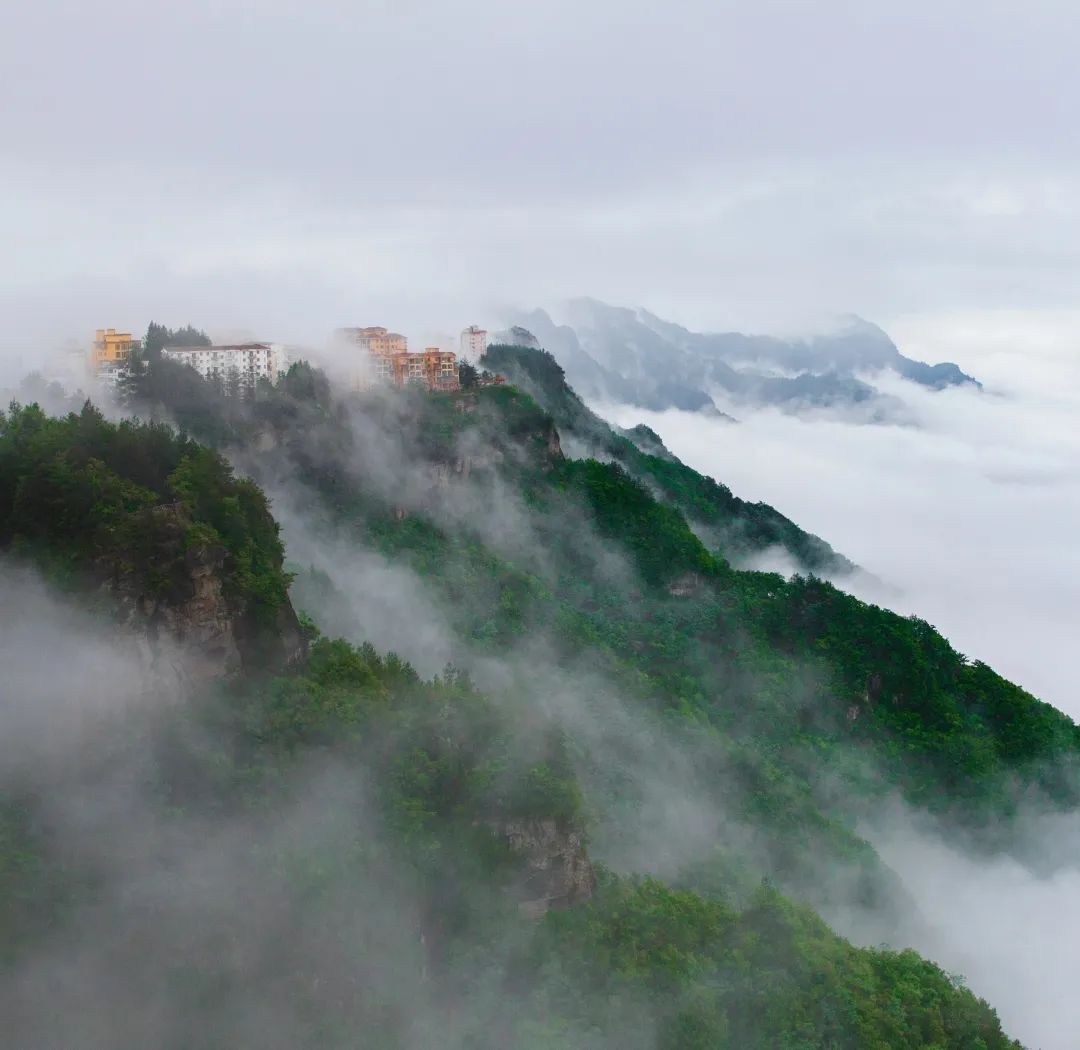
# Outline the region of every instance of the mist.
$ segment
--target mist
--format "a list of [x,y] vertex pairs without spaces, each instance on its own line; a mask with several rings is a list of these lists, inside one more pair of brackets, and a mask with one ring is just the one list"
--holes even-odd
[[[981,660],[1073,717],[1080,716],[1080,703],[1071,656],[1076,609],[1080,607],[1080,552],[1075,543],[1075,522],[1080,519],[1080,443],[1074,419],[1080,406],[1080,366],[1072,349],[1080,340],[1079,319],[980,315],[971,317],[914,319],[893,329],[902,351],[956,360],[986,384],[982,393],[962,387],[933,393],[889,375],[874,377],[878,386],[903,398],[914,418],[913,426],[867,425],[822,414],[794,414],[722,404],[741,420],[737,427],[681,412],[654,413],[628,406],[596,405],[598,412],[624,425],[647,422],[681,460],[728,485],[743,498],[766,501],[848,557],[885,586],[836,581],[867,599],[928,620],[970,658]],[[760,567],[783,568],[765,558]]]
[[[214,768],[228,769],[229,738],[198,715],[205,698],[157,689],[133,637],[96,608],[51,587],[25,566],[0,562],[0,654],[8,671],[0,714],[0,790],[17,834],[48,843],[47,859],[61,874],[35,888],[29,930],[8,931],[16,946],[25,935],[32,947],[0,976],[0,1000],[11,1032],[25,1045],[106,1047],[219,1045],[298,1046],[310,1039],[311,1013],[331,1013],[326,1039],[345,1039],[334,1023],[381,1038],[371,1019],[390,1014],[410,1019],[391,1033],[401,1046],[475,1046],[475,1032],[513,1025],[491,967],[485,958],[454,960],[452,1001],[429,973],[431,921],[413,873],[396,859],[377,805],[381,787],[368,766],[316,748],[284,775],[263,806],[242,808],[215,801]],[[653,715],[640,710],[590,659],[560,669],[545,637],[536,635],[494,656],[474,654],[459,635],[454,614],[414,570],[371,551],[359,536],[323,521],[297,476],[271,469],[269,490],[300,576],[293,590],[327,632],[401,654],[428,676],[452,661],[465,666],[514,725],[521,766],[540,756],[547,731],[556,727],[570,737],[591,823],[591,857],[618,872],[675,877],[724,843],[766,862],[767,852],[753,829],[730,818],[703,782],[691,734],[680,741]],[[527,555],[540,530],[555,527],[588,553],[616,600],[640,585],[626,559],[608,550],[581,513],[546,522],[479,471],[450,485],[407,457],[408,429],[355,411],[347,418],[361,451],[350,467],[381,496],[395,498],[408,513],[435,512],[442,523],[547,572],[543,557]],[[604,1034],[563,1032],[571,1045],[650,1049],[656,1044],[648,1009],[619,1016],[608,1006]],[[473,900],[476,909],[497,915],[515,909],[510,898]],[[457,451],[464,457],[488,455],[468,434]],[[534,927],[518,920],[512,936],[527,944]],[[53,908],[63,908],[63,922],[42,930]],[[311,568],[324,573],[312,590]]]
[[[909,942],[951,972],[957,972],[976,993],[996,1003],[1004,1025],[1033,1048],[1052,1050],[1073,1046],[1080,1026],[1080,1007],[1074,993],[1074,980],[1080,961],[1080,923],[1074,906],[1080,887],[1080,832],[1075,815],[1046,817],[1033,807],[1022,818],[1028,825],[1030,856],[1056,858],[1060,862],[1040,871],[1013,856],[986,857],[966,851],[951,836],[899,805],[862,829],[918,902],[922,923]],[[850,933],[858,939],[860,931],[858,920],[850,925]]]
[[[584,507],[562,504],[554,514],[533,508],[493,469],[512,462],[513,449],[485,443],[482,429],[466,430],[445,461],[434,464],[415,454],[419,433],[406,401],[343,394],[325,409],[350,440],[337,442],[302,421],[232,452],[236,466],[265,485],[296,572],[293,599],[326,633],[400,654],[430,677],[452,662],[464,668],[518,728],[523,756],[535,756],[546,731],[557,727],[575,742],[574,765],[590,817],[590,856],[620,874],[647,873],[678,883],[721,851],[740,856],[752,881],[772,864],[767,834],[733,816],[716,784],[727,772],[691,729],[679,730],[645,710],[591,658],[560,667],[543,632],[492,653],[476,651],[462,635],[462,612],[405,560],[392,560],[369,543],[362,514],[331,521],[307,484],[310,464],[333,470],[403,516],[429,517],[454,537],[475,539],[544,585],[556,577],[544,549],[575,549],[613,602],[632,601],[641,584],[630,564],[594,531]],[[424,1048],[439,1030],[448,1046],[457,1038],[423,978],[422,907],[395,864],[366,871],[329,908],[351,919],[332,932],[319,924],[279,959],[274,953],[309,921],[305,904],[290,901],[282,868],[260,869],[259,857],[321,856],[353,835],[384,850],[367,772],[317,755],[294,777],[273,816],[194,816],[163,831],[145,799],[146,759],[125,754],[110,777],[72,802],[67,778],[51,787],[50,819],[77,858],[93,867],[107,893],[79,922],[103,948],[62,941],[44,946],[4,994],[28,1005],[19,1025],[31,1032],[45,1014],[38,987],[64,988],[65,1009],[54,1014],[56,1032],[90,1009],[102,1044],[136,1043],[155,1030],[183,1033],[183,1002],[168,994],[142,1001],[130,989],[168,984],[168,968],[131,974],[129,902],[140,902],[155,924],[139,943],[153,957],[176,952],[196,970],[219,951],[212,923],[235,910],[245,914],[230,926],[229,972],[284,980],[328,973],[353,953],[382,952],[389,969],[355,976],[376,1000],[407,1006],[417,1020],[406,1044]],[[825,418],[741,412],[738,426],[674,414],[654,416],[605,407],[623,423],[648,421],[676,453],[746,496],[765,498],[894,589],[884,600],[928,615],[927,598],[948,594],[938,560],[971,523],[964,513],[998,513],[997,488],[1065,491],[1030,478],[1054,477],[1069,408],[1031,384],[1007,385],[1008,360],[997,375],[983,370],[986,394],[903,392],[920,426],[877,427]],[[992,910],[1005,870],[1009,889],[1034,909],[1069,891],[1068,878],[1038,875],[1020,859],[986,864],[921,824],[915,831],[891,817],[859,828],[905,885],[879,916],[858,899],[858,873],[830,863],[807,844],[803,866],[783,889],[816,906],[854,941],[876,944],[883,929],[891,946],[908,943],[963,975],[975,992],[1000,1005],[1010,1031],[1047,1048],[1059,1046],[1070,1019],[1054,1007],[1053,987],[1008,979],[1022,959],[1006,954],[1011,927],[999,925]],[[98,624],[94,644],[82,642],[87,625],[32,586],[32,613],[12,638],[20,649],[90,649],[96,660],[120,660]],[[272,1046],[295,1044],[304,1021],[244,993],[214,1016],[217,1029]],[[987,914],[942,913],[937,885],[960,877],[977,886],[968,902],[985,901]],[[26,672],[38,695],[67,695],[66,681],[40,661]],[[844,500],[824,521],[826,486],[814,483],[832,462]],[[997,413],[1010,413],[1014,428],[1038,417],[1022,442],[1004,441]],[[993,654],[986,656],[939,618],[934,622],[967,651],[1010,673]],[[500,1015],[499,1006],[481,998],[460,1030]],[[1047,950],[1065,952],[1066,922],[1046,924]],[[84,754],[108,753],[105,731],[77,739]],[[392,901],[393,922],[367,916],[371,900]],[[959,561],[959,568],[994,556],[987,529],[977,559]],[[882,561],[902,533],[912,554]],[[482,968],[462,971],[479,988],[487,978]],[[899,570],[926,562],[925,573],[908,579]],[[634,1045],[651,1046],[647,1017]],[[869,526],[897,517],[894,534]],[[212,752],[220,743],[211,732],[198,748]],[[927,535],[912,539],[911,521],[923,522]],[[172,709],[151,693],[148,711]],[[102,842],[111,843],[115,858],[100,856]],[[865,532],[863,547],[844,544]],[[964,600],[941,606],[963,612]],[[971,938],[975,921],[987,936]],[[11,609],[24,599],[14,587]]]
[[[1080,606],[1080,555],[1075,528],[1080,518],[1080,357],[1080,318],[1073,314],[1036,315],[1003,313],[909,318],[891,326],[902,352],[956,361],[985,384],[983,393],[961,388],[932,393],[892,376],[875,376],[878,387],[901,396],[913,411],[913,425],[871,425],[822,413],[796,415],[721,404],[740,418],[737,426],[682,412],[651,413],[629,406],[596,405],[598,411],[626,426],[645,421],[687,463],[729,485],[743,498],[764,500],[823,538],[871,575],[834,581],[868,601],[928,620],[971,659],[981,660],[1076,719],[1080,714],[1074,659],[1076,611]],[[901,805],[864,820],[859,829],[902,880],[918,908],[889,940],[909,944],[965,977],[970,987],[996,1004],[1008,1029],[1036,1048],[1071,1047],[1080,1021],[1071,990],[1080,934],[1074,903],[1080,876],[1080,842],[1072,818],[1049,818],[1037,803],[1024,803],[1016,820],[1025,844],[1015,855],[991,857]],[[841,909],[825,909],[838,928],[858,941],[877,942],[883,932]],[[753,566],[788,573],[782,557],[765,554]]]
[[[0,973],[0,1001],[8,1036],[22,1046],[135,1047],[252,1046],[279,1048],[311,1045],[314,1017],[322,1045],[353,1045],[356,1038],[416,1048],[474,1046],[477,1031],[494,1032],[512,1024],[491,963],[483,957],[453,961],[453,994],[431,974],[432,918],[413,871],[398,858],[379,810],[380,786],[370,767],[326,750],[310,749],[258,807],[222,805],[206,777],[232,747],[222,731],[199,716],[200,697],[157,693],[131,637],[103,622],[100,612],[51,587],[24,566],[0,560],[0,652],[7,674],[0,700],[0,818],[6,836],[43,853],[44,873],[28,889],[19,870],[4,872],[5,884],[20,896],[16,922],[5,921],[5,964]],[[431,602],[356,552],[357,569],[338,578],[363,635],[375,632],[386,607],[363,604],[368,585],[393,586],[395,608],[447,628]],[[609,1017],[607,1039],[566,1030],[576,1046],[651,1048],[653,1039],[646,1010],[630,1018]],[[512,656],[488,668],[488,684],[529,684],[533,700],[544,685]],[[581,722],[582,696],[567,680],[558,706],[567,725]],[[469,905],[496,917],[514,910],[513,902],[483,895]],[[401,632],[410,655],[431,659],[425,634]],[[660,790],[660,762],[637,775],[648,797]],[[534,925],[518,921],[513,934],[526,944]],[[528,730],[548,717],[537,712]]]
[[[642,306],[697,329],[795,332],[852,310],[883,326],[912,358],[955,361],[986,386],[935,393],[882,377],[910,409],[910,426],[725,406],[740,424],[598,404],[608,420],[650,424],[677,456],[745,498],[764,500],[866,570],[837,584],[865,598],[929,620],[958,648],[1074,716],[1080,716],[1072,653],[1080,598],[1080,316],[1073,312],[1080,255],[1075,6],[1052,0],[1013,4],[695,0],[497,3],[190,0],[181,6],[42,0],[5,11],[0,39],[0,239],[0,390],[60,414],[82,399],[22,378],[88,346],[95,328],[194,324],[217,339],[253,338],[321,349],[338,326],[386,324],[425,344],[520,307],[584,295]],[[291,992],[356,1024],[384,1008],[414,1020],[395,1035],[405,1047],[465,1047],[479,1024],[506,1022],[504,1000],[483,959],[459,960],[470,1016],[446,1008],[425,972],[424,903],[392,854],[369,769],[322,751],[305,756],[259,813],[169,797],[162,763],[227,769],[223,733],[201,721],[176,729],[189,698],[146,678],[146,656],[100,608],[88,611],[23,567],[0,563],[0,778],[30,830],[60,844],[55,867],[94,888],[0,985],[0,1009],[27,1046],[205,1045],[189,1018],[206,1006],[228,1045],[298,1046],[311,1019],[286,1006]],[[601,656],[554,667],[555,641],[542,631],[492,652],[475,643],[486,575],[464,560],[450,600],[420,565],[378,549],[360,513],[331,523],[317,508],[303,473],[333,460],[403,521],[432,515],[453,540],[511,565],[524,611],[559,571],[544,544],[574,552],[612,606],[636,601],[641,581],[575,503],[544,514],[497,477],[498,455],[465,441],[439,470],[413,469],[407,425],[344,409],[351,449],[320,448],[296,434],[303,467],[271,447],[259,458],[228,451],[269,493],[295,575],[291,600],[325,633],[402,655],[426,678],[462,665],[515,729],[516,760],[533,761],[553,729],[575,740],[570,760],[586,801],[592,856],[615,871],[679,880],[722,848],[740,854],[756,878],[771,867],[767,833],[732,816],[726,754],[705,749],[699,732],[640,704],[641,681],[618,680]],[[1073,1045],[1080,1023],[1067,982],[1075,967],[1076,828],[1024,807],[1025,839],[1015,856],[988,858],[904,807],[869,815],[858,828],[917,901],[899,925],[860,909],[852,877],[805,847],[805,868],[784,890],[817,906],[854,940],[914,944],[992,1000],[1013,1033],[1047,1049]],[[653,1016],[609,1004],[607,1037],[567,1030],[567,1044],[653,1050]],[[805,714],[817,669],[791,674],[788,711]],[[785,557],[767,550],[746,564],[788,573]],[[69,890],[44,884],[45,915]]]

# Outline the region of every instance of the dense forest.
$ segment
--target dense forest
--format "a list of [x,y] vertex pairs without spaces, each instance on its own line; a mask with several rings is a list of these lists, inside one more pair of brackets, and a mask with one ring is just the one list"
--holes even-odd
[[[911,951],[853,946],[815,913],[859,908],[888,928],[911,910],[903,888],[857,831],[858,821],[897,794],[985,850],[1010,849],[1017,800],[1036,797],[1048,808],[1076,805],[1072,773],[1080,741],[1072,721],[953,649],[929,624],[863,603],[811,573],[851,571],[850,562],[767,506],[747,503],[677,461],[648,430],[617,431],[585,409],[543,350],[495,346],[484,363],[513,383],[443,395],[414,390],[343,393],[303,362],[242,400],[154,353],[139,360],[120,392],[129,421],[111,422],[90,404],[58,418],[15,404],[0,419],[0,538],[5,568],[32,565],[53,598],[100,622],[118,593],[174,608],[200,609],[196,574],[213,565],[225,620],[235,620],[243,659],[227,676],[200,682],[182,704],[141,703],[108,713],[60,767],[6,763],[0,819],[0,881],[9,904],[0,931],[4,1011],[21,1045],[606,1047],[1012,1047],[993,1010],[953,976]],[[792,579],[738,568],[751,553],[781,544],[808,570]],[[274,646],[297,607],[304,644]],[[90,1003],[77,988],[93,971],[100,994]],[[68,798],[104,800],[71,816]]]

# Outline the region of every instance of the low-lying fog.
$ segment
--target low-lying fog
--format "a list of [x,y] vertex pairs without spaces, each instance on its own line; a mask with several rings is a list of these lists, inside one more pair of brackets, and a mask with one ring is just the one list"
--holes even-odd
[[[954,360],[984,383],[983,393],[964,388],[934,394],[895,378],[877,383],[910,404],[919,426],[861,425],[823,416],[799,418],[773,410],[734,410],[739,426],[680,412],[651,413],[624,406],[596,405],[600,412],[623,426],[645,421],[684,461],[722,481],[744,498],[769,502],[895,589],[866,590],[866,598],[930,620],[958,647],[1076,718],[1080,707],[1074,664],[1080,597],[1080,315],[1041,317],[1005,315],[915,319],[889,328],[904,353],[927,361]],[[906,818],[863,829],[913,892],[933,931],[915,945],[993,1002],[1009,1030],[1033,1048],[1075,1047],[1080,1007],[1071,982],[1080,965],[1080,925],[1075,904],[1080,877],[1080,836],[1031,816],[1033,846],[1061,859],[1051,875],[1037,875],[1016,861],[975,859]]]
[[930,360],[953,359],[984,382],[984,392],[959,388],[934,394],[897,378],[880,377],[876,384],[909,404],[919,426],[864,425],[822,415],[805,417],[733,407],[738,427],[683,412],[652,413],[628,406],[596,405],[601,414],[621,424],[648,423],[680,459],[729,485],[739,497],[768,502],[897,590],[867,591],[864,597],[928,619],[968,656],[985,660],[1006,676],[1074,716],[1080,716],[1080,699],[1072,663],[1080,596],[1080,424],[1080,316],[1026,330],[1024,319],[1010,316],[985,320],[913,321],[891,329],[903,352]]

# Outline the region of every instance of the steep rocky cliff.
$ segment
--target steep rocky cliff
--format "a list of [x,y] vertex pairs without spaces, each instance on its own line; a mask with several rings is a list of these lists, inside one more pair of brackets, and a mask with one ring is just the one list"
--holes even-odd
[[153,686],[173,692],[244,671],[273,670],[286,666],[302,656],[305,644],[294,609],[287,600],[270,616],[257,613],[243,597],[228,594],[223,575],[229,552],[216,542],[190,543],[192,517],[180,503],[153,507],[147,517],[144,549],[136,559],[102,559],[98,566],[103,576],[102,591],[117,602],[117,616],[134,643]]
[[586,851],[584,831],[579,825],[550,818],[520,818],[498,822],[494,830],[507,844],[521,865],[521,872],[512,889],[522,913],[539,919],[549,908],[565,907],[590,899],[596,884],[596,876]]

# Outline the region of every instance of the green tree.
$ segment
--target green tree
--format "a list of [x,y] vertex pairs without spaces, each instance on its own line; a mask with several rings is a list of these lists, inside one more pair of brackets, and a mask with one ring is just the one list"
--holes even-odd
[[192,346],[211,345],[211,341],[205,333],[189,324],[175,330],[152,321],[149,325],[142,343],[142,350],[148,360],[154,360],[160,357],[162,349],[173,346]]
[[466,361],[461,361],[458,366],[460,387],[463,389],[471,389],[477,387],[479,382],[479,374],[477,369],[470,363]]

